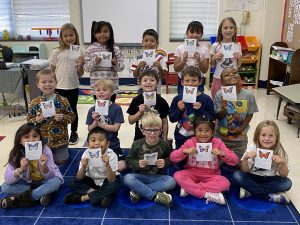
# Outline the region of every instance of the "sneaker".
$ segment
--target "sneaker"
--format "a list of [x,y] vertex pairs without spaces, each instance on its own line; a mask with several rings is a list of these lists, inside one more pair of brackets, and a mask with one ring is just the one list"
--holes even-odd
[[77,132],[71,132],[70,139],[69,138],[69,143],[70,145],[74,145],[78,143],[79,140]]
[[40,200],[40,204],[45,207],[47,207],[55,196],[55,192],[53,193],[51,193],[47,195],[41,197]]
[[140,200],[141,196],[135,192],[131,190],[130,193],[130,195],[131,203],[135,204],[136,203]]
[[180,197],[185,197],[189,195],[182,187],[180,190]]
[[167,192],[157,192],[155,198],[154,197],[154,202],[165,205],[169,207],[172,207],[173,203],[172,201],[172,197],[171,195],[166,193]]
[[81,195],[78,194],[74,192],[70,192],[72,193],[68,193],[64,198],[64,203],[67,204],[74,204],[83,202],[81,200]]
[[243,199],[251,196],[251,193],[246,190],[242,188],[240,188],[239,197],[241,199]]
[[222,193],[216,193],[206,192],[205,196],[204,196],[207,200],[206,199],[206,204],[210,203],[208,202],[213,202],[223,205],[225,205],[225,201],[224,197]]
[[111,205],[112,201],[112,198],[108,196],[106,197],[105,197],[102,199],[100,205],[101,203],[101,207],[106,208],[107,208]]
[[8,196],[3,198],[0,200],[0,208],[5,209],[12,208],[16,207],[17,203],[16,205],[16,198],[12,196]]
[[270,198],[269,199],[270,202],[274,202],[284,204],[288,204],[290,202],[290,198],[288,197],[286,193],[282,192],[278,193],[275,193],[269,194]]

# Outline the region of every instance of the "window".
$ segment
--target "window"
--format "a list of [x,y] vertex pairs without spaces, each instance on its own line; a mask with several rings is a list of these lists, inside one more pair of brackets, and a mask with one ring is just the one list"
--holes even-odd
[[[10,35],[11,35],[17,38],[20,34],[25,40],[29,34],[33,39],[38,39],[48,37],[50,37],[49,30],[37,29],[39,30],[32,30],[32,28],[59,28],[65,23],[70,22],[69,9],[69,0],[50,0],[52,1],[44,0],[0,0],[8,2],[7,5],[11,5],[2,11],[6,11],[8,19],[4,19],[4,24],[9,24],[7,25]],[[58,37],[58,31],[53,30],[51,37]],[[0,12],[3,10],[1,8]]]
[[3,36],[3,31],[6,30],[10,35],[14,33],[13,19],[12,12],[12,4],[11,0],[0,0],[1,4],[0,11],[0,36]]
[[197,20],[195,21],[200,21],[203,25],[204,29],[204,33],[202,39],[209,39],[209,36],[216,35],[218,26],[218,0],[170,0],[170,41],[182,41],[184,38],[188,24],[192,21]]

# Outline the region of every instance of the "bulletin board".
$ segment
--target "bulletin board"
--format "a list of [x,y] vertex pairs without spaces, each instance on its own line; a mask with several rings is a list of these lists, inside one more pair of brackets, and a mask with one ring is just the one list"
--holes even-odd
[[114,38],[116,43],[127,44],[132,44],[141,43],[142,39],[142,35],[145,30],[150,28],[154,29],[158,31],[158,0],[81,0],[81,15],[83,31],[83,37],[84,43],[90,43],[91,39],[91,27],[92,21],[100,21],[102,20],[110,22],[113,28],[114,34]]
[[299,1],[291,0],[286,0],[285,3],[285,9],[283,22],[282,31],[282,38],[281,36],[282,41],[287,43],[289,48],[296,49],[300,48],[300,3]]

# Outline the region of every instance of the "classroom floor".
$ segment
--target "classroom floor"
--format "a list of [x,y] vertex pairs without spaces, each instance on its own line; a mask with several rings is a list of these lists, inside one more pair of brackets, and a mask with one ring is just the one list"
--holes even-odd
[[[248,214],[246,212],[239,214],[241,209],[234,207],[238,200],[233,192],[226,196],[228,203],[227,207],[220,208],[214,204],[212,207],[205,208],[204,211],[211,209],[205,213],[208,217],[202,216],[189,221],[184,211],[180,211],[176,208],[171,210],[159,207],[154,209],[163,212],[163,219],[155,216],[155,212],[150,213],[136,219],[138,220],[145,220],[146,224],[148,219],[160,220],[159,224],[170,224],[171,219],[175,224],[191,223],[195,224],[200,221],[205,222],[200,224],[238,224],[239,220],[243,224],[249,224],[241,221],[247,221]],[[300,209],[300,196],[299,192],[300,188],[300,166],[299,161],[300,151],[299,153],[300,139],[296,136],[297,128],[297,124],[294,120],[292,124],[287,124],[287,119],[282,115],[283,105],[277,123],[280,129],[281,135],[281,141],[289,156],[291,170],[289,176],[293,182],[293,187],[288,194],[299,213]],[[4,110],[1,107],[0,122],[0,136],[6,136],[0,143],[1,154],[0,161],[0,182],[2,184],[5,170],[4,166],[7,161],[8,155],[13,144],[13,140],[15,132],[19,126],[25,122],[25,116],[12,117],[10,118],[7,116],[3,117]],[[266,119],[275,120],[278,98],[276,95],[272,94],[268,96],[265,89],[260,89],[255,91],[256,100],[260,112],[255,114],[251,122],[251,127],[248,134],[250,142],[256,125],[261,121]],[[126,112],[128,106],[122,106],[125,120],[126,121],[121,127],[119,134],[122,148],[130,148],[133,139],[134,131],[134,126],[128,123]],[[78,130],[80,139],[79,143],[69,148],[81,148],[86,138],[87,132],[87,127],[85,123],[87,111],[92,106],[88,104],[78,104],[79,120],[79,126]],[[100,209],[101,214],[94,217],[105,218],[103,217],[114,218],[110,220],[108,219],[105,224],[122,224],[118,219],[126,216],[120,207],[119,211],[120,215],[118,217],[117,211],[112,212]],[[291,214],[295,221],[281,219],[272,217],[270,220],[276,222],[298,224],[299,218],[299,214],[289,206],[278,207],[278,210],[284,210]],[[41,209],[39,213],[33,217],[28,214],[28,220],[38,221],[36,220],[42,212],[46,219],[50,216],[55,222],[55,214],[51,215],[51,209]],[[226,218],[220,219],[217,215],[213,217],[209,216],[215,207],[221,210],[225,210]],[[161,94],[170,104],[176,92],[176,87],[172,87],[168,95]],[[169,123],[169,137],[172,138],[175,124]],[[15,217],[10,213],[5,214],[6,218],[3,222],[3,217],[0,221],[0,225],[5,221],[13,221],[7,219]],[[141,223],[137,221],[133,222],[131,218],[137,218],[129,216],[131,208],[126,219],[130,224]],[[263,207],[276,207],[270,203],[266,204],[258,203],[262,206],[260,210],[264,211]],[[71,171],[76,170],[77,166],[73,165],[66,169],[66,174],[71,168]],[[121,90],[132,90],[133,87],[121,86]],[[82,216],[81,214],[75,215],[68,215],[71,222],[73,217]],[[8,101],[12,100],[15,96],[6,95]],[[245,205],[241,206],[245,209],[253,207],[253,205]],[[17,211],[27,215],[27,211],[21,210]],[[73,155],[77,155],[77,151],[73,149]],[[40,224],[44,221],[43,216],[39,222]],[[181,201],[175,199],[178,205]],[[200,208],[205,204],[200,203]],[[262,222],[266,217],[261,217]],[[2,211],[0,218],[4,215]],[[59,212],[57,219],[61,216]],[[166,93],[163,88],[162,93]],[[67,180],[71,178],[65,176]],[[152,205],[147,206],[151,209]],[[3,100],[0,96],[0,102]],[[94,224],[92,221],[88,224]],[[187,209],[190,207],[182,207]],[[217,221],[213,222],[214,218]],[[66,219],[65,224],[68,224]],[[89,211],[89,218],[91,216]],[[50,211],[50,214],[46,213]]]

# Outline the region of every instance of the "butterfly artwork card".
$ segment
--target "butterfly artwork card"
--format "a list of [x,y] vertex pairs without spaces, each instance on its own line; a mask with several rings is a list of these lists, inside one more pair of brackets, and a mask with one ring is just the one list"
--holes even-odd
[[103,67],[111,67],[112,65],[111,61],[112,59],[112,52],[108,52],[104,51],[106,52],[101,52],[100,56],[101,60],[101,62],[100,66]]
[[156,91],[152,92],[144,92],[143,95],[144,100],[144,104],[148,106],[155,106],[156,104]]
[[95,111],[99,113],[99,115],[106,116],[108,115],[109,109],[109,100],[103,100],[97,99],[95,105]]
[[56,112],[55,113],[55,108],[54,101],[52,100],[48,101],[45,101],[41,102],[41,106],[43,117],[46,117],[44,118],[55,116]]
[[156,49],[147,49],[149,50],[144,50],[143,52],[142,61],[146,62],[147,65],[152,66],[155,61],[155,55],[156,57],[155,50]]
[[186,51],[187,49],[188,54],[188,58],[190,58],[194,57],[194,54],[196,50],[197,44],[197,39],[186,39],[184,40]]
[[36,141],[34,142],[25,142],[25,155],[26,159],[31,160],[39,160],[42,154],[42,150],[43,146],[42,145],[42,141]]
[[157,160],[158,152],[153,152],[155,153],[144,154],[144,160],[148,161],[147,162],[147,165],[155,165],[155,163]]
[[80,49],[80,45],[70,45],[70,49],[69,56],[70,58],[75,59],[79,58],[81,53]]
[[256,168],[260,168],[268,170],[271,170],[272,160],[273,154],[273,150],[270,150],[257,148],[256,153],[257,153],[255,159],[254,165]]
[[222,43],[222,52],[224,56],[224,58],[234,58],[233,54],[234,52],[234,42],[229,42],[231,43]]
[[196,102],[197,94],[197,87],[188,86],[184,86],[183,89],[183,99],[182,97],[183,102],[188,103],[194,103]]
[[232,101],[237,101],[237,97],[236,86],[221,86],[221,88],[223,100]]
[[89,160],[88,165],[89,163],[89,167],[100,167],[104,165],[104,163],[102,159],[102,155],[101,148],[96,148],[98,149],[87,149],[87,156]]
[[197,143],[197,158],[196,156],[197,161],[212,161],[212,143]]

